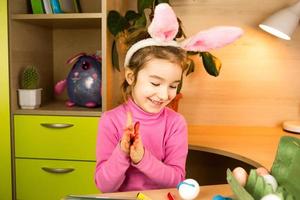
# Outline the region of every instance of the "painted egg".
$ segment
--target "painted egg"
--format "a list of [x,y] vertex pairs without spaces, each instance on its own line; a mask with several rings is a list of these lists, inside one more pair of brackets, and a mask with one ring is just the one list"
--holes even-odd
[[281,198],[275,194],[269,194],[267,195],[260,199],[263,200],[281,200]]
[[263,176],[262,176],[264,180],[266,183],[271,185],[273,189],[273,191],[276,191],[278,186],[278,184],[276,180],[272,175],[268,174]]
[[267,169],[263,167],[260,167],[256,169],[257,174],[261,176],[263,176],[269,174],[268,170]]
[[177,186],[180,197],[184,200],[191,200],[195,199],[198,195],[200,191],[200,187],[197,181],[193,179],[186,179],[178,184],[178,186]]
[[239,183],[240,185],[244,187],[247,181],[248,175],[246,171],[241,167],[236,167],[233,171],[233,173],[232,171],[233,175]]

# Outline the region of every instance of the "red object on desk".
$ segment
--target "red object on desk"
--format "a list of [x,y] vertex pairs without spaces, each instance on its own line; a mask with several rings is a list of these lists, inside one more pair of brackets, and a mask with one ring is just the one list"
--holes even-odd
[[175,200],[175,198],[169,191],[167,195],[168,199],[169,200]]

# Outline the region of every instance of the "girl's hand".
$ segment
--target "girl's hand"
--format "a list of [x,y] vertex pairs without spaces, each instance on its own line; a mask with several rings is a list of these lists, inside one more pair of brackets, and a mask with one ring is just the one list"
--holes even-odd
[[130,142],[131,139],[133,134],[134,134],[134,129],[132,123],[132,117],[130,112],[127,113],[127,118],[126,127],[125,127],[123,135],[120,142],[120,146],[121,150],[127,154],[128,155],[129,155],[131,143]]
[[132,161],[134,164],[138,164],[142,159],[144,155],[144,148],[140,135],[139,129],[139,125],[138,121],[135,125],[134,130],[135,133],[133,143],[130,147],[130,157]]

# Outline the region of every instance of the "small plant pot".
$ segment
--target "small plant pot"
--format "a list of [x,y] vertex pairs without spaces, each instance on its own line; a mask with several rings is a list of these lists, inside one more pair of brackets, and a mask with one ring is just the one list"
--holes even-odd
[[18,89],[19,104],[22,109],[35,109],[40,107],[41,101],[41,94],[42,88],[38,88],[40,89]]

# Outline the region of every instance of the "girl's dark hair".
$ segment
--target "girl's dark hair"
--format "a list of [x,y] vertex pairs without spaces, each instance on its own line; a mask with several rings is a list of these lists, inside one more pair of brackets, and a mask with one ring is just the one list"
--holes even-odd
[[131,87],[125,79],[121,87],[124,100],[126,101],[131,94],[132,88],[136,83],[138,73],[145,65],[148,62],[152,59],[162,59],[178,65],[181,67],[183,72],[186,70],[187,66],[186,61],[187,57],[186,53],[183,49],[172,46],[149,46],[141,49],[134,53],[127,67],[132,70],[134,74],[134,81]]

